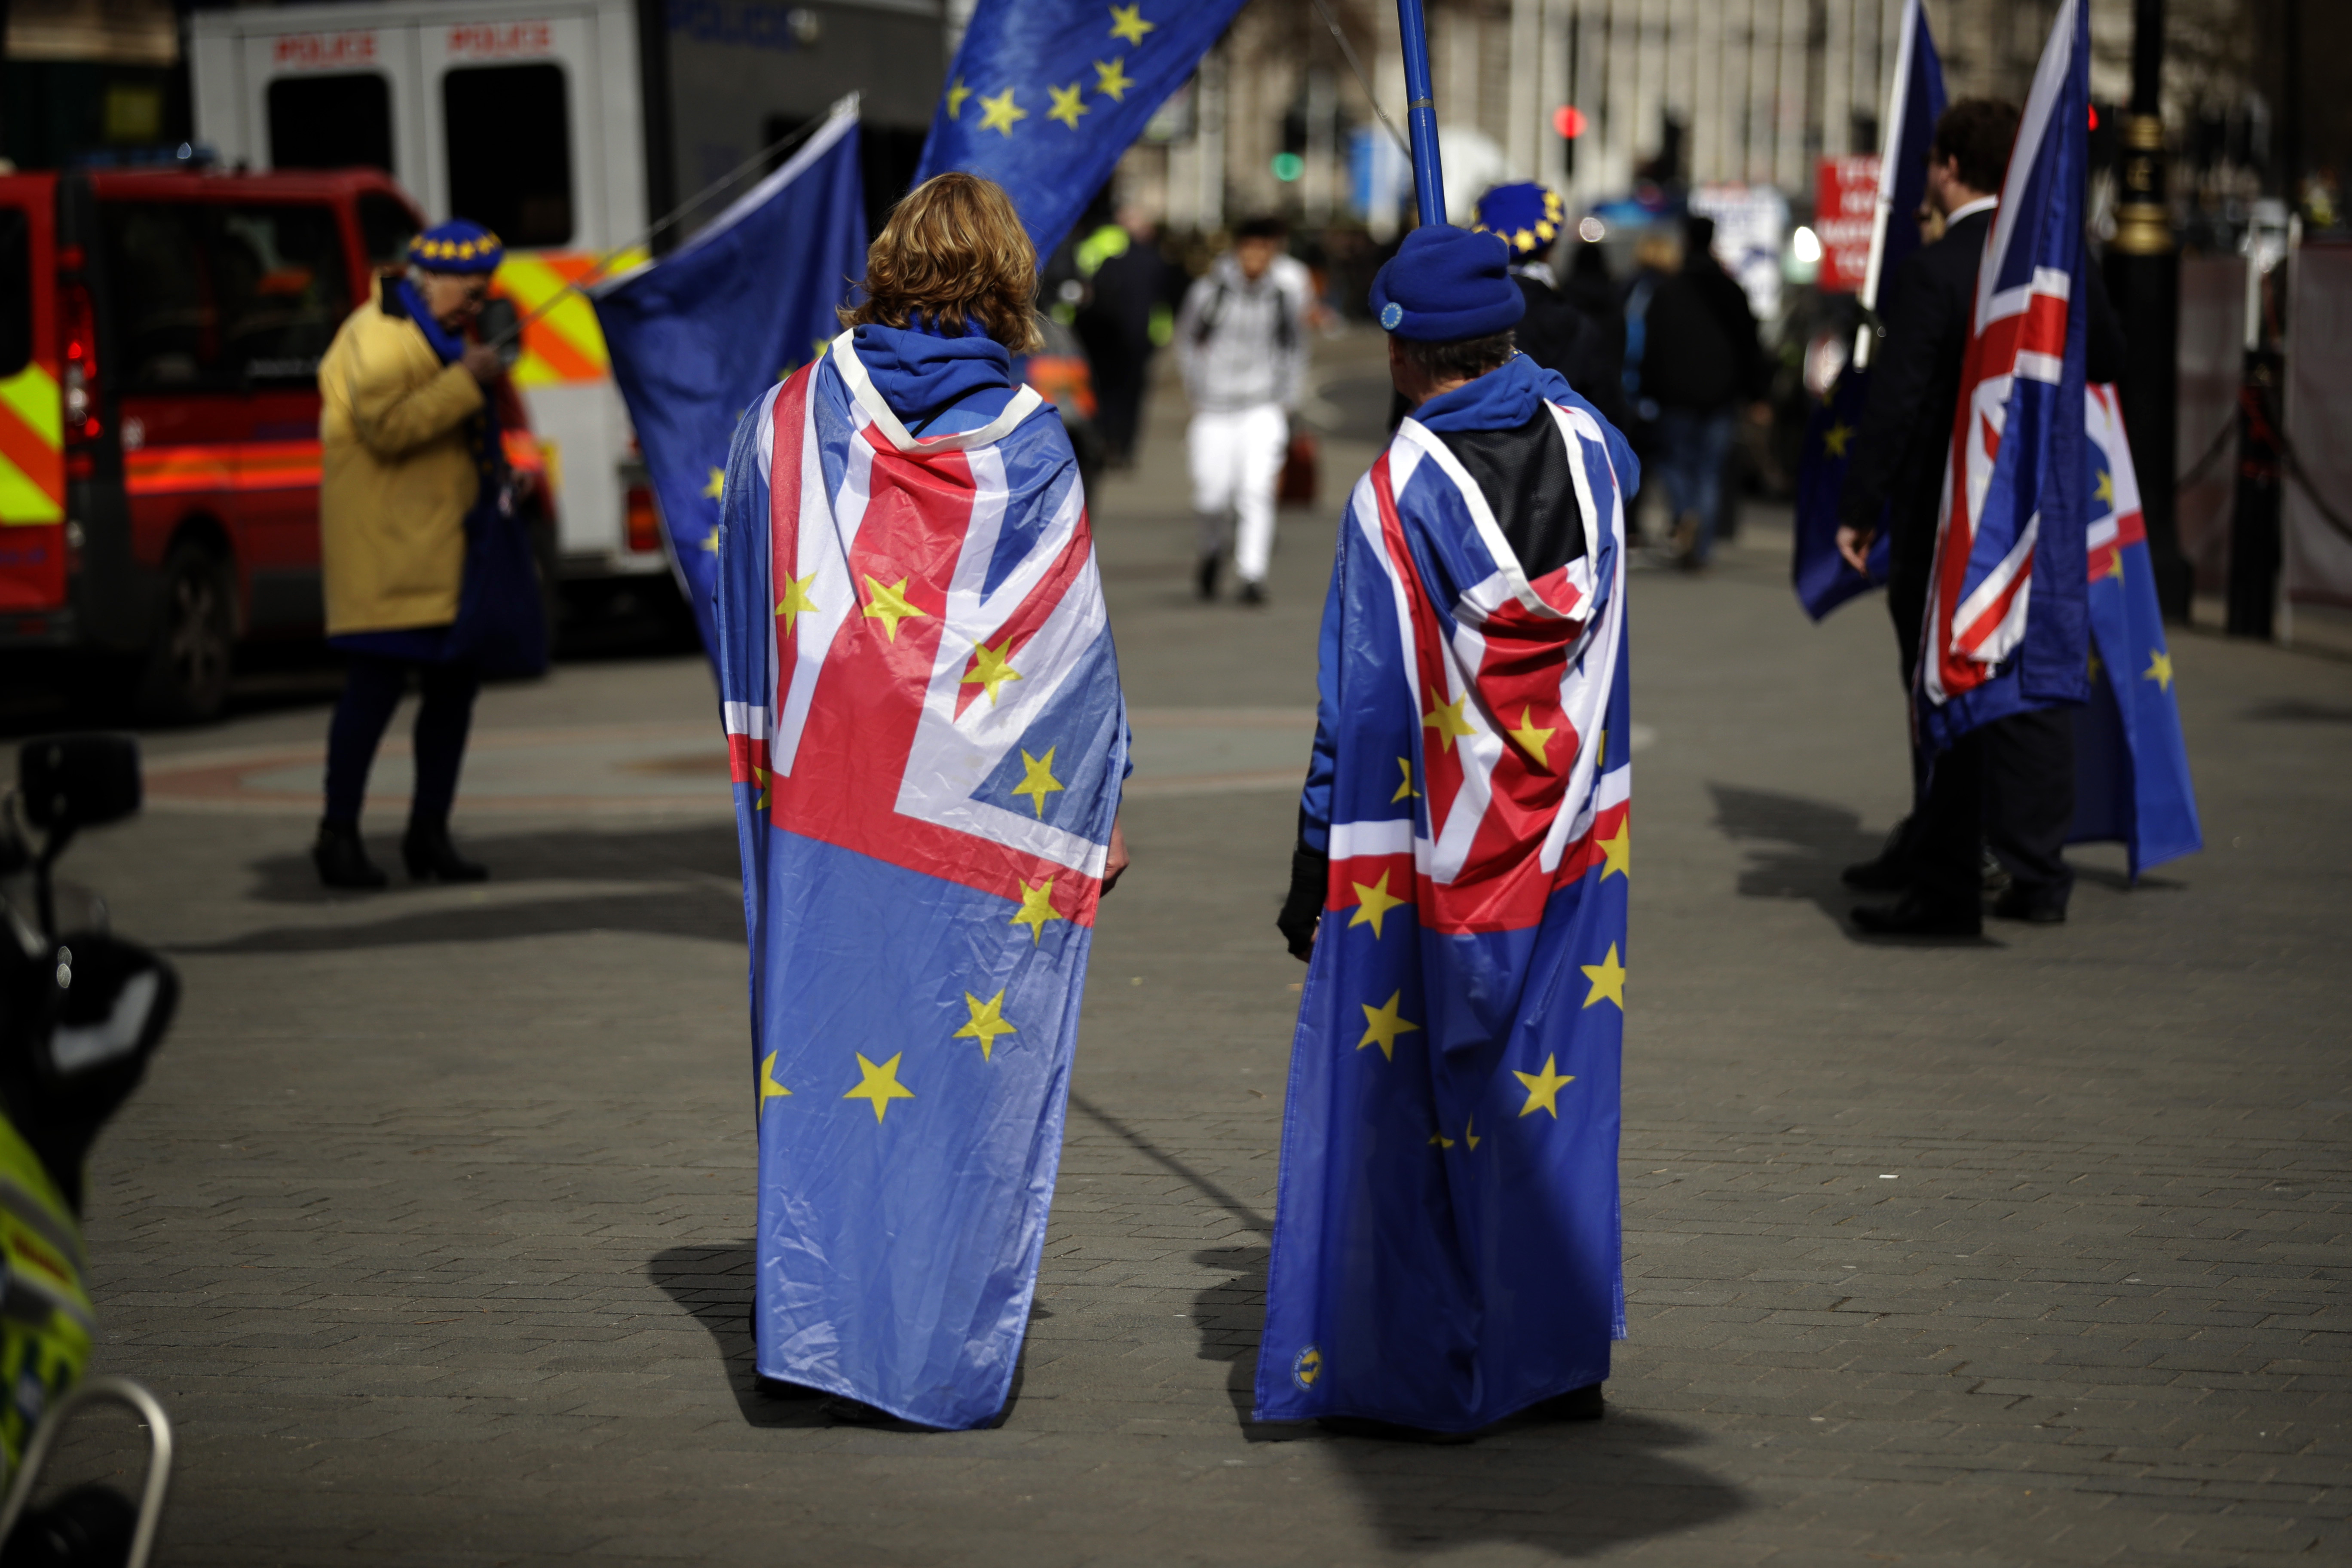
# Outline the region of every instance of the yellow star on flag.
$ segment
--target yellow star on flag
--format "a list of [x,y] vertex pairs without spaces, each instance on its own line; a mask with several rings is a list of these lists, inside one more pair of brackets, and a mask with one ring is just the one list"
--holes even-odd
[[972,95],[972,89],[967,87],[961,78],[958,76],[945,94],[947,112],[951,120],[959,119],[961,107],[965,100]]
[[782,597],[778,604],[775,614],[786,620],[788,633],[796,631],[797,616],[802,612],[821,613],[820,608],[808,595],[808,585],[814,582],[816,574],[813,573],[806,577],[795,579],[786,575]]
[[1015,1026],[1004,1020],[1002,1012],[1004,992],[1002,988],[986,1003],[966,992],[965,998],[970,1014],[970,1021],[956,1032],[954,1037],[970,1037],[979,1040],[985,1060],[992,1060],[992,1044],[997,1036],[1017,1032]]
[[863,1099],[871,1102],[877,1125],[884,1121],[888,1102],[893,1100],[915,1098],[911,1091],[898,1083],[895,1075],[904,1053],[894,1055],[879,1067],[859,1052],[856,1058],[861,1072],[861,1082],[845,1095],[843,1099]]
[[1034,888],[1021,879],[1022,905],[1010,922],[1016,925],[1029,924],[1033,932],[1033,947],[1041,942],[1043,927],[1045,923],[1067,919],[1052,908],[1051,898],[1055,879],[1048,876]]
[[714,526],[700,542],[698,548],[706,552],[717,553],[720,546],[721,529]]
[[1401,802],[1408,799],[1418,798],[1421,794],[1413,785],[1410,759],[1400,756],[1398,760],[1402,777],[1402,781],[1391,797],[1391,803]]
[[1465,1139],[1469,1149],[1474,1152],[1482,1141],[1475,1132],[1475,1115],[1465,1121]]
[[1115,101],[1123,101],[1124,91],[1136,84],[1135,79],[1123,74],[1123,56],[1107,62],[1097,61],[1092,64],[1097,74],[1097,92],[1111,98]]
[[885,586],[869,575],[865,580],[869,597],[863,609],[864,616],[882,619],[888,639],[894,643],[899,619],[909,617],[928,618],[927,613],[913,605],[905,595],[909,579],[902,576],[894,585]]
[[1433,703],[1432,710],[1424,716],[1423,727],[1437,729],[1444,751],[1451,752],[1456,737],[1475,734],[1476,731],[1463,713],[1468,696],[1466,692],[1450,703]]
[[984,112],[978,132],[996,129],[1008,138],[1012,135],[1013,124],[1018,121],[1028,117],[1027,111],[1017,107],[1014,100],[1015,89],[1008,85],[1000,94],[992,97],[983,95],[979,99]]
[[1839,421],[1834,423],[1823,433],[1823,447],[1825,454],[1831,457],[1843,458],[1846,454],[1846,446],[1853,432],[1853,426]]
[[1137,3],[1122,6],[1114,5],[1108,7],[1113,19],[1109,33],[1133,45],[1140,45],[1146,33],[1155,29],[1156,25],[1139,18],[1140,0]]
[[724,482],[724,472],[720,468],[713,467],[709,468],[709,479],[702,492],[703,498],[717,500],[723,499]]
[[2102,575],[2110,578],[2122,578],[2125,574],[2125,564],[2121,552],[2120,546],[2111,545],[2109,549],[2109,559],[2106,570]]
[[2147,670],[2143,672],[2142,679],[2157,680],[2161,690],[2168,692],[2169,685],[2173,677],[2172,663],[2168,651],[2161,649],[2151,649],[2151,661]]
[[1596,841],[1604,853],[1605,862],[1601,881],[1612,875],[1625,876],[1630,883],[1630,813],[1626,817],[1621,818],[1613,837]]
[[1513,238],[1516,248],[1524,251],[1532,250],[1536,244],[1536,236],[1527,228],[1520,228],[1514,234]]
[[1376,883],[1370,886],[1350,883],[1360,901],[1349,923],[1350,928],[1368,923],[1372,926],[1376,941],[1381,937],[1384,916],[1393,909],[1411,901],[1408,898],[1391,894],[1389,890],[1390,872],[1384,869]]
[[1014,795],[1030,795],[1037,816],[1041,820],[1045,796],[1066,788],[1052,775],[1051,768],[1056,748],[1050,747],[1043,759],[1032,757],[1024,748],[1021,753],[1024,768],[1024,779],[1011,791]]
[[769,782],[771,776],[768,770],[755,766],[752,771],[754,784],[757,793],[754,803],[755,809],[765,811],[770,802]]
[[2099,679],[2103,671],[2103,663],[2095,646],[2088,650],[2088,674],[2094,679]]
[[1549,1056],[1539,1073],[1529,1074],[1514,1070],[1514,1075],[1528,1091],[1527,1100],[1518,1114],[1524,1118],[1540,1109],[1558,1118],[1556,1098],[1559,1089],[1573,1081],[1573,1075],[1561,1076],[1556,1073],[1556,1057]]
[[982,684],[992,706],[995,704],[1001,685],[1024,678],[1009,665],[1009,654],[1013,639],[1009,633],[1001,647],[992,649],[983,644],[976,646],[972,668],[962,677],[961,684]]
[[1430,1145],[1448,1149],[1454,1147],[1455,1140],[1444,1136],[1442,1130],[1432,1134],[1427,1142]]
[[762,1118],[767,1103],[773,1098],[791,1096],[792,1091],[775,1079],[773,1070],[778,1052],[772,1051],[760,1062],[758,1088],[758,1112]]
[[1047,118],[1059,121],[1075,132],[1077,128],[1077,120],[1088,110],[1082,101],[1081,84],[1075,80],[1066,88],[1046,87],[1054,105],[1047,112]]
[[1595,965],[1580,965],[1581,972],[1592,984],[1583,1005],[1589,1008],[1605,998],[1623,1009],[1623,990],[1627,971],[1620,962],[1617,944],[1612,943],[1602,963]]
[[2112,506],[2115,500],[2112,475],[2108,470],[2102,469],[2098,471],[2095,491],[2096,499]]
[[1533,726],[1531,720],[1531,707],[1523,707],[1520,726],[1507,731],[1538,764],[1548,767],[1548,742],[1556,732],[1556,729]]
[[1378,1009],[1369,1005],[1361,1005],[1367,1022],[1367,1029],[1357,1048],[1378,1043],[1385,1058],[1392,1061],[1394,1042],[1401,1034],[1419,1031],[1421,1026],[1398,1016],[1401,989]]

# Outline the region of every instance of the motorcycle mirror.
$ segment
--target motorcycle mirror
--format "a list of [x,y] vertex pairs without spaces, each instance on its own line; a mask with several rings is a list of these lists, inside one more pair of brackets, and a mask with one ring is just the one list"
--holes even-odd
[[19,792],[25,816],[34,826],[49,832],[76,830],[114,822],[137,813],[142,804],[142,771],[137,741],[125,733],[97,733],[40,737],[24,743],[19,755]]
[[519,317],[513,300],[499,295],[485,301],[478,320],[478,331],[480,341],[496,346],[502,363],[510,368],[520,360],[521,350],[519,336]]

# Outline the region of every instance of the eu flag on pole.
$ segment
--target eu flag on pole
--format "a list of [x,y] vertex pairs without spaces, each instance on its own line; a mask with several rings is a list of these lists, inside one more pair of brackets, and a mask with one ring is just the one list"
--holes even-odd
[[[1836,381],[1831,398],[1810,420],[1800,458],[1795,510],[1793,582],[1801,605],[1816,622],[1845,601],[1885,584],[1890,532],[1882,520],[1871,554],[1869,576],[1855,574],[1835,549],[1839,506],[1853,437],[1860,427],[1870,385],[1865,347]],[[1910,0],[1904,12],[1882,159],[1871,258],[1860,302],[1876,310],[1885,284],[1922,243],[1915,216],[1923,202],[1934,128],[1948,104],[1943,73],[1921,0]]]
[[1159,106],[1184,82],[1240,7],[1240,0],[1135,0],[1126,5],[1100,0],[979,0],[953,63],[924,149],[917,182],[952,169],[984,176],[1004,187],[1028,230],[1041,261],[1050,256]]
[[2012,714],[2086,700],[2087,693],[2085,343],[2084,213],[2087,154],[2089,19],[2084,0],[2063,0],[2032,86],[1978,275],[1975,305],[1948,453],[1914,709],[1923,750],[1938,752],[1973,728]]
[[2173,672],[2148,552],[2136,476],[2115,387],[2096,384],[2089,389],[2086,424],[2092,468],[2088,561],[2088,601],[2093,641],[2090,700],[2076,715],[2075,776],[2076,813],[2070,841],[2121,840],[2126,847],[2131,875],[2202,847],[2201,834],[2173,684]]
[[839,329],[835,313],[862,273],[866,243],[860,174],[857,98],[845,98],[796,153],[674,252],[595,289],[594,301],[614,369],[658,500],[669,555],[709,653],[718,657],[712,605],[724,475],[730,438],[744,411],[791,370],[814,359]]
[[719,662],[744,885],[753,1044],[748,1063],[760,1147],[753,1334],[761,1375],[845,1395],[930,1427],[980,1427],[1003,1410],[1027,1324],[1057,1169],[1085,973],[1128,747],[1118,672],[1074,452],[1051,404],[1024,386],[988,424],[959,428],[944,416],[916,438],[877,391],[848,331],[821,358],[754,401],[730,453],[719,564]]

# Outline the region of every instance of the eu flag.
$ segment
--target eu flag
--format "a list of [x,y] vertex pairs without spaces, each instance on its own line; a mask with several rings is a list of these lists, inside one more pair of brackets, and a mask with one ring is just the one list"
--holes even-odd
[[[1795,507],[1793,583],[1801,605],[1816,622],[1846,601],[1885,583],[1889,533],[1882,513],[1866,577],[1854,572],[1835,549],[1839,503],[1853,437],[1867,403],[1869,374],[1866,364],[1857,361],[1841,374],[1827,404],[1810,419],[1801,455]],[[1921,0],[1908,0],[1902,26],[1882,164],[1872,259],[1861,302],[1876,310],[1887,282],[1922,243],[1915,216],[1922,205],[1934,128],[1947,103],[1943,74]]]
[[761,1375],[846,1395],[930,1427],[983,1426],[1002,1411],[1025,1331],[1054,1189],[1087,961],[1128,745],[1118,678],[1074,453],[1053,406],[1024,386],[988,425],[916,437],[880,397],[846,331],[819,359],[758,399],[736,436],[727,471],[718,606],[720,679],[743,874],[753,1036],[748,1072],[760,1145],[754,1339]]
[[845,99],[799,152],[670,255],[629,272],[595,291],[594,300],[614,369],[658,500],[670,558],[709,652],[718,658],[712,605],[724,476],[730,437],[745,410],[784,375],[816,356],[839,328],[835,313],[862,274],[866,244],[859,160],[857,99]]
[[2089,387],[2086,428],[2091,462],[2088,546],[2089,608],[2092,637],[2090,700],[2076,714],[2075,777],[2076,814],[2069,841],[2119,840],[2126,845],[2131,874],[2201,848],[2201,834],[2175,694],[2173,669],[2153,576],[2134,468],[2114,386]]
[[917,181],[953,169],[984,176],[1004,187],[1026,226],[1041,261],[1053,252],[1159,106],[1186,79],[1239,9],[1241,0],[1138,0],[1109,5],[1101,0],[979,0],[952,65],[927,140]]
[[[1586,542],[1580,556],[1539,576],[1521,568],[1477,483],[1438,435],[1411,417],[1356,489],[1344,518],[1325,621],[1318,752],[1329,755],[1328,882],[1294,1037],[1265,1327],[1255,1389],[1260,1420],[1354,1416],[1444,1432],[1472,1431],[1549,1397],[1603,1382],[1623,1320],[1617,1163],[1631,852],[1623,513],[1619,485],[1634,481],[1621,438],[1556,376],[1543,372]],[[1506,368],[1470,384],[1504,384],[1527,373]],[[1313,774],[1302,816],[1313,819],[1320,788]]]

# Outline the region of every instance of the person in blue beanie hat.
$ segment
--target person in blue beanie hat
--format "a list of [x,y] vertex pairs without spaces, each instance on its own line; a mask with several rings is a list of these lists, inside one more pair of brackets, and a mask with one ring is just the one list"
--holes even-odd
[[1408,416],[1350,496],[1321,629],[1317,733],[1302,798],[1290,892],[1276,922],[1292,952],[1309,965],[1294,1039],[1256,1402],[1259,1420],[1318,1420],[1346,1433],[1459,1442],[1515,1414],[1594,1419],[1623,1317],[1616,1167],[1630,858],[1624,504],[1639,476],[1624,437],[1563,379],[1514,346],[1528,308],[1507,242],[1493,234],[1431,225],[1413,231],[1373,281],[1370,299]]

